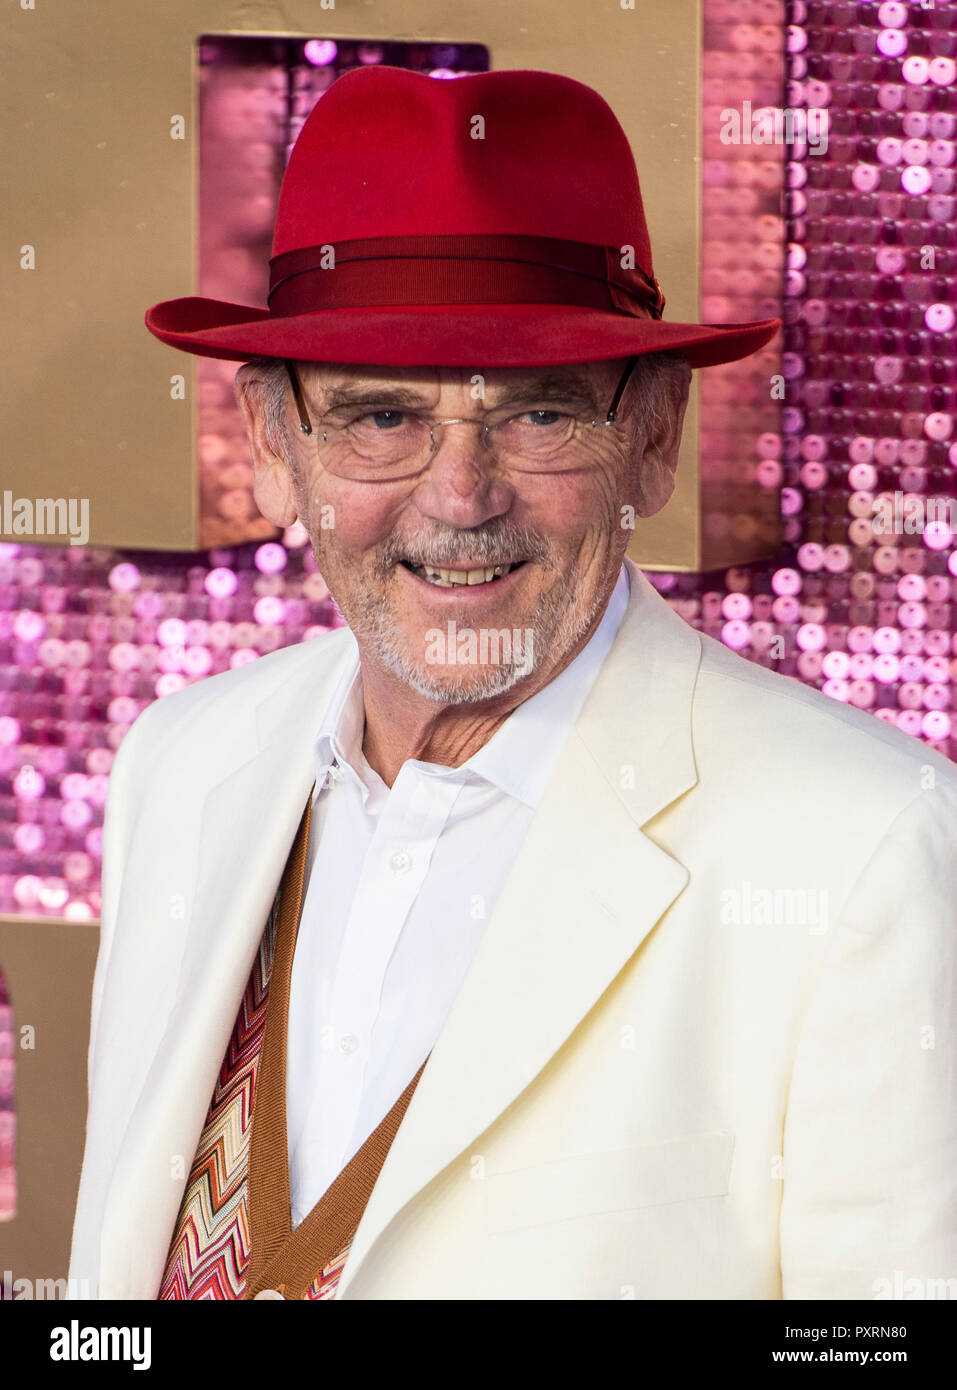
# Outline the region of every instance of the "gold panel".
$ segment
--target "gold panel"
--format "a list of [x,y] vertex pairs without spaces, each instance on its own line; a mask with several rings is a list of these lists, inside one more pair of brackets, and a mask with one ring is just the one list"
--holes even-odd
[[[18,1183],[17,1210],[12,1220],[0,1222],[0,1281],[9,1270],[14,1279],[66,1279],[71,1237],[83,1153],[87,1102],[87,1058],[92,984],[100,929],[87,923],[55,923],[45,919],[0,917],[0,967],[10,996],[16,1040],[24,1027],[33,1029],[32,1046],[15,1049],[16,1158]],[[91,1293],[78,1288],[77,1293],[89,1297]]]
[[[540,68],[570,75],[598,89],[619,116],[636,153],[658,273],[671,319],[699,319],[703,37],[700,0],[651,7],[641,1],[583,8],[576,0],[487,0],[481,7],[458,0],[382,0],[373,5],[304,0],[285,6],[209,0],[164,0],[163,5],[132,7],[127,0],[44,0],[35,9],[7,12],[2,70],[9,146],[2,228],[7,247],[34,247],[35,269],[5,269],[1,295],[17,348],[8,354],[2,424],[7,446],[0,483],[14,495],[89,498],[92,545],[191,551],[202,546],[196,430],[196,360],[157,343],[142,326],[145,309],[159,299],[197,293],[197,106],[196,41],[200,35],[246,33],[484,44],[495,68]],[[659,516],[639,524],[629,550],[647,568],[691,570],[772,555],[774,499],[747,485],[747,460],[729,463],[745,513],[753,503],[768,515],[759,526],[732,526],[719,544],[702,516],[703,483],[699,463],[699,404],[696,378],[688,410],[675,496]],[[710,506],[726,506],[724,484],[711,486]],[[176,117],[185,117],[185,140],[170,138]],[[186,399],[175,399],[174,376],[186,377]]]

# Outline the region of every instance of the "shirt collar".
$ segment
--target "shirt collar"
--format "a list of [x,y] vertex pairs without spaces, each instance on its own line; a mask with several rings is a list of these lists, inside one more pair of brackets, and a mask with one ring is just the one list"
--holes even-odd
[[[601,620],[583,648],[561,673],[518,707],[505,720],[486,744],[457,769],[422,763],[423,770],[463,781],[482,779],[533,808],[537,808],[566,739],[576,721],[615,638],[628,605],[630,589],[627,571],[623,565]],[[387,793],[388,789],[361,752],[364,718],[358,645],[352,636],[353,652],[327,708],[314,745],[316,776],[314,800],[329,779],[352,778],[360,788],[364,808],[373,794]]]
[[600,622],[583,648],[560,674],[514,710],[483,747],[463,765],[532,808],[537,808],[567,738],[577,719],[617,633],[628,604],[630,583],[623,565]]
[[351,655],[341,678],[329,702],[314,745],[316,780],[313,796],[313,802],[328,782],[350,777],[359,784],[364,807],[370,795],[371,778],[378,778],[365,759],[361,749],[364,720],[358,643],[350,632]]

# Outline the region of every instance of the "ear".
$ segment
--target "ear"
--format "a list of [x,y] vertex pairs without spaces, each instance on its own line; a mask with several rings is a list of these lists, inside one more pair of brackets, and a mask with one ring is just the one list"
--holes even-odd
[[684,383],[676,387],[664,419],[656,423],[645,442],[644,449],[637,471],[635,486],[637,495],[636,514],[645,517],[652,516],[663,508],[674,491],[676,469],[684,419],[690,393],[690,374]]
[[267,429],[266,396],[267,382],[255,364],[248,363],[239,368],[234,381],[234,394],[242,414],[254,473],[254,496],[258,509],[273,525],[286,529],[298,518],[295,483],[289,461],[274,451]]

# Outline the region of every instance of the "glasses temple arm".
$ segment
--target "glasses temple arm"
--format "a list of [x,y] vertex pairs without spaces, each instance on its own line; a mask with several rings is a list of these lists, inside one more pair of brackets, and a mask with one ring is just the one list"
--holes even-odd
[[307,435],[313,433],[297,373],[291,360],[283,359],[291,385],[300,421],[301,432]]
[[606,423],[613,423],[616,419],[619,404],[628,381],[638,360],[638,354],[628,359],[627,367],[618,384],[606,417]]

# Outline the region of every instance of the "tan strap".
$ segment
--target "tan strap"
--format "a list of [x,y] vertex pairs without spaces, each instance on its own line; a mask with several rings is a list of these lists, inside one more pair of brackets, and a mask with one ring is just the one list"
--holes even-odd
[[296,1230],[292,1230],[285,1098],[288,1012],[293,959],[300,917],[308,847],[312,796],[311,792],[281,882],[274,957],[269,983],[265,1033],[254,1092],[247,1190],[250,1243],[245,1299],[253,1299],[262,1289],[275,1289],[287,1299],[301,1299],[321,1270],[353,1237],[391,1145],[426,1064],[428,1056],[385,1117],[357,1151]]

